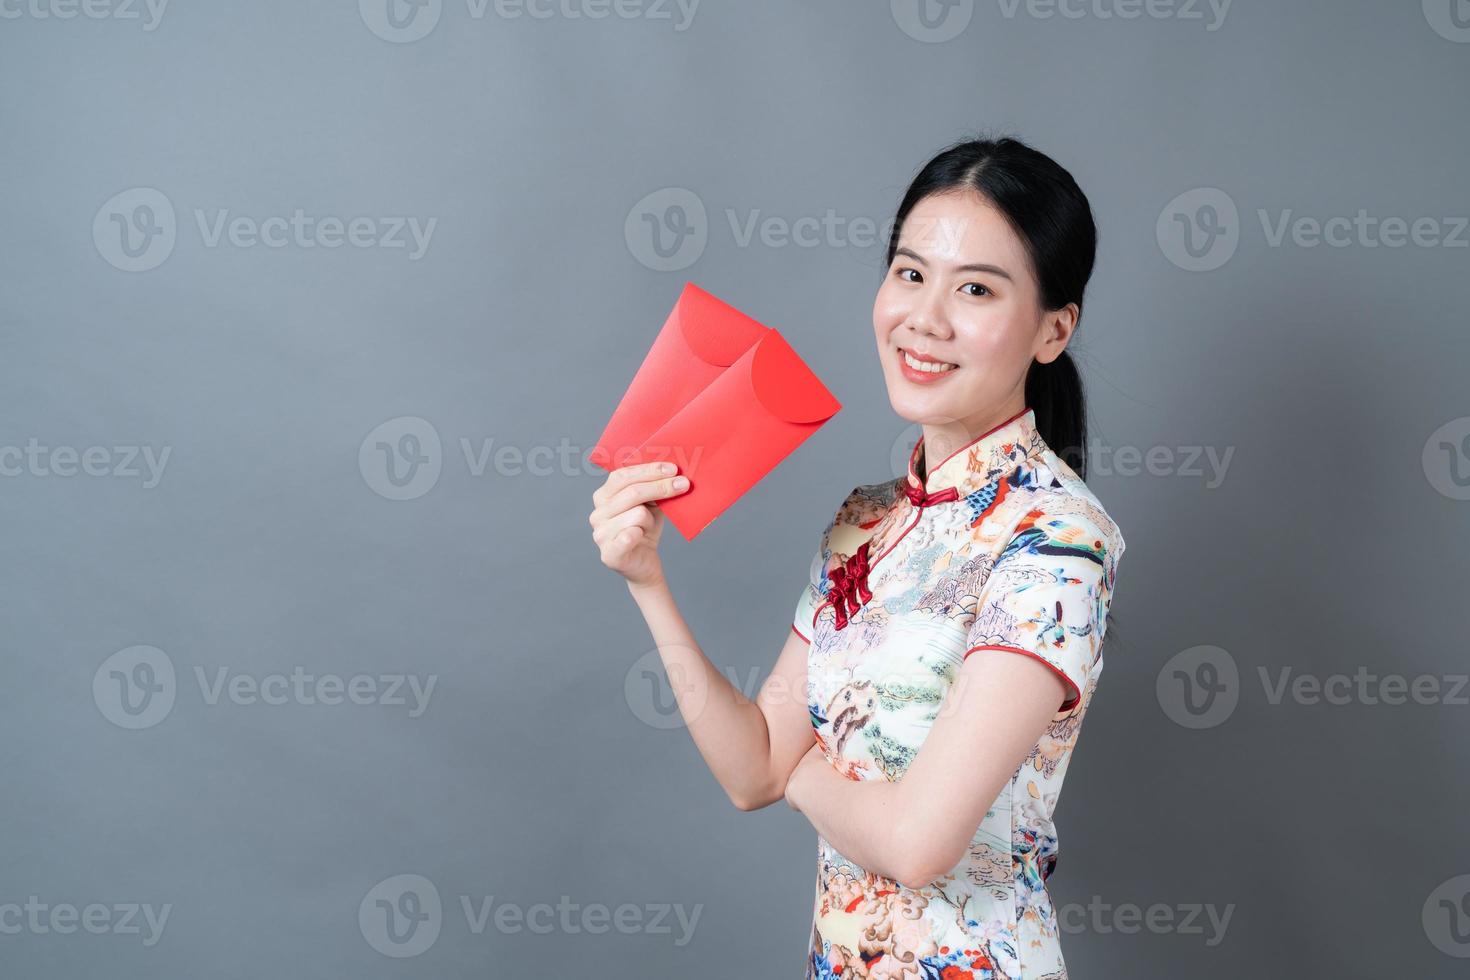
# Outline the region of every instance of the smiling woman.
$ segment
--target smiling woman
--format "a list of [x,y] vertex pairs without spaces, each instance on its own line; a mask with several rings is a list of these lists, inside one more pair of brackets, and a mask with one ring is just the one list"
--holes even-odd
[[655,504],[688,488],[659,463],[615,469],[595,495],[590,521],[605,564],[623,574],[652,632],[690,735],[734,805],[749,811],[783,798],[818,831],[818,866],[807,969],[808,980],[1064,978],[1057,914],[1045,884],[1057,866],[1058,844],[1052,816],[1085,713],[1096,688],[1123,536],[1083,479],[1086,442],[1083,392],[1066,349],[1077,327],[1097,241],[1090,207],[1070,175],[1049,158],[1015,139],[965,141],[942,152],[919,172],[898,209],[873,315],[877,352],[894,412],[923,428],[902,477],[853,488],[820,536],[785,645],[754,703],[744,698],[706,658],[672,600],[656,550],[664,516]]
[[1059,853],[1052,815],[1081,723],[1102,669],[1101,646],[1124,540],[1082,478],[1085,442],[1083,390],[1065,350],[1077,326],[1097,239],[1087,200],[1059,165],[1017,140],[960,143],[923,168],[899,207],[886,275],[874,303],[875,338],[891,404],[899,415],[923,427],[902,478],[853,488],[823,534],[791,626],[807,642],[807,691],[815,744],[788,779],[785,798],[818,829],[818,875],[807,977],[1065,977],[1056,913],[1046,887]]

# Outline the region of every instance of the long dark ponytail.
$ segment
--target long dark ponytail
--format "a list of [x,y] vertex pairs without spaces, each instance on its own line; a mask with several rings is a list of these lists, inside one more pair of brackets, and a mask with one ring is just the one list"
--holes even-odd
[[[965,189],[978,192],[1006,216],[1027,247],[1040,288],[1040,303],[1048,311],[1076,302],[1080,313],[1086,286],[1094,266],[1097,232],[1088,201],[1070,174],[1048,156],[1013,137],[968,140],[951,145],[928,162],[912,181],[897,211],[887,251],[887,267],[892,265],[903,223],[914,206],[930,194]],[[1050,447],[1082,478],[1086,479],[1087,431],[1084,388],[1073,358],[1066,350],[1048,365],[1033,361],[1026,376],[1024,396],[1027,406],[1034,409],[1038,431]]]

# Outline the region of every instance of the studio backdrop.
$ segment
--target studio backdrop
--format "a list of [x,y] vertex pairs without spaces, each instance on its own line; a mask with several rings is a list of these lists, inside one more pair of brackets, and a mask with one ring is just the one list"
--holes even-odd
[[605,474],[586,457],[686,282],[772,326],[830,387],[842,410],[695,538],[666,532],[662,554],[673,592],[710,660],[753,697],[782,644],[821,529],[852,486],[898,477],[920,431],[889,408],[871,314],[893,213],[916,167],[957,138],[1011,133],[1058,160],[1088,194],[1101,237],[1074,353],[1088,391],[1092,442],[1086,481],[1127,534],[1103,676],[1056,815],[1062,846],[1051,889],[1073,977],[1461,977],[1470,958],[1465,590],[1470,532],[1470,336],[1467,325],[1470,10],[1463,1],[989,0],[795,3],[719,0],[0,0],[0,778],[0,974],[7,978],[800,977],[809,940],[817,835],[783,803],[748,813],[733,808],[683,728],[656,650],[623,581],[601,564],[586,519]]

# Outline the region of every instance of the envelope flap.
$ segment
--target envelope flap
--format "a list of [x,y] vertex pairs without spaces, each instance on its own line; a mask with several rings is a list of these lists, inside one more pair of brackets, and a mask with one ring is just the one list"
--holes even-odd
[[690,282],[685,287],[672,313],[689,348],[703,361],[721,367],[729,366],[759,341],[769,328]]
[[778,332],[771,329],[756,347],[751,367],[752,383],[756,396],[771,413],[789,422],[806,423],[822,421],[836,414],[841,405]]

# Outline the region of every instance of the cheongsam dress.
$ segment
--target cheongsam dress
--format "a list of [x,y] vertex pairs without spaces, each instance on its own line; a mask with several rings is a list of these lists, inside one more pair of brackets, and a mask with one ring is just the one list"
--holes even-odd
[[919,475],[923,439],[910,454],[905,477],[853,488],[823,533],[796,608],[792,629],[809,641],[807,699],[816,740],[834,767],[853,780],[899,780],[915,757],[967,655],[979,649],[999,649],[1038,659],[1060,675],[1067,693],[1050,725],[976,828],[964,857],[942,877],[914,890],[859,866],[818,835],[818,868],[807,976],[811,980],[878,978],[1063,980],[1066,976],[1056,913],[1045,882],[1057,865],[1058,843],[1053,814],[1078,732],[1103,666],[1101,650],[1123,538],[1103,507],[1075,472],[1042,440],[1029,407]]

